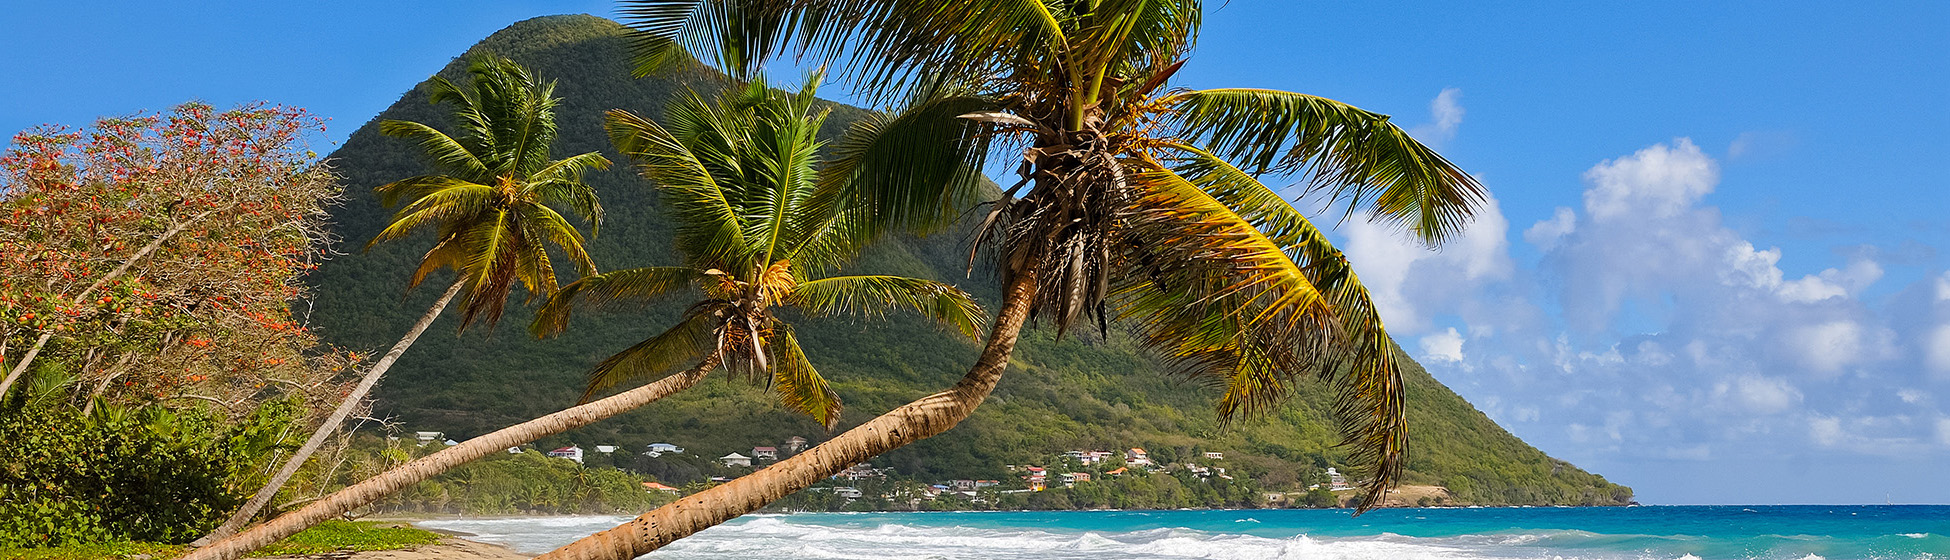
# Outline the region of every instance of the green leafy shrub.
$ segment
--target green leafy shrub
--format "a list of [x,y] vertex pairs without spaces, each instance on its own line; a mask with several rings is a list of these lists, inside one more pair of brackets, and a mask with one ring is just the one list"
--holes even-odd
[[237,423],[227,423],[209,413],[195,410],[171,411],[155,405],[133,409],[101,404],[87,416],[69,405],[31,406],[0,413],[0,478],[0,547],[58,546],[115,540],[184,543],[208,531],[242,501],[239,478],[251,478],[257,461],[277,447],[297,414],[297,406],[274,400]]

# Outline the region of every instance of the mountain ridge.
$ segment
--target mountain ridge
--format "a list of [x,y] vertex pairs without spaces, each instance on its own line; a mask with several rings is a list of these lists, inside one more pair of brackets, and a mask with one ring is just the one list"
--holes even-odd
[[[1007,374],[987,403],[955,430],[877,458],[874,464],[933,479],[1002,478],[1004,464],[1031,462],[1068,449],[1144,447],[1171,456],[1223,450],[1234,468],[1272,491],[1296,490],[1323,478],[1326,467],[1347,467],[1328,414],[1329,392],[1316,384],[1276,411],[1222,428],[1212,412],[1214,390],[1177,380],[1120,334],[1059,339],[1044,328],[1026,333]],[[442,317],[380,385],[375,415],[395,417],[411,430],[439,430],[467,437],[574,404],[589,366],[666,326],[686,301],[680,298],[648,306],[579,316],[562,338],[536,342],[523,332],[530,310],[513,306],[499,330],[477,328],[455,337],[455,317]],[[609,145],[599,123],[603,111],[619,107],[659,119],[664,102],[691,89],[707,95],[728,85],[723,76],[691,61],[645,80],[629,78],[626,28],[600,17],[575,15],[532,18],[498,31],[469,50],[509,56],[559,84],[557,156],[599,150],[619,165],[590,175],[609,216],[588,247],[602,270],[677,263],[652,189]],[[1612,505],[1628,503],[1631,491],[1523,444],[1405,357],[1412,437],[1406,482],[1446,486],[1458,501],[1481,504]],[[799,320],[802,345],[848,404],[841,430],[950,384],[973,362],[979,346],[910,316],[874,321]],[[696,388],[594,426],[545,440],[540,446],[616,444],[637,449],[650,442],[669,441],[709,456],[776,443],[796,434],[819,442],[829,434],[810,420],[785,412],[761,387],[717,377]],[[363,350],[388,346],[436,295],[431,288],[401,294],[412,265],[432,240],[421,236],[328,260],[311,280],[317,297],[309,321],[329,342]],[[335,213],[336,231],[349,243],[364,244],[391,214],[373,199],[372,186],[432,171],[410,142],[378,135],[381,119],[414,120],[450,130],[444,108],[429,104],[424,82],[359,129],[330,158],[347,185],[348,201]],[[992,307],[1000,294],[992,277],[965,274],[966,232],[952,231],[932,236],[887,240],[869,250],[850,270],[928,277],[960,285]],[[867,112],[835,103],[821,136],[829,139]],[[464,69],[464,54],[437,74],[458,80]]]

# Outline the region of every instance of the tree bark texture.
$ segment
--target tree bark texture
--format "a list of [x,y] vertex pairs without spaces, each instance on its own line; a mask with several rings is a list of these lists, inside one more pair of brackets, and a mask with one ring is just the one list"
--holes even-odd
[[674,541],[762,507],[872,457],[946,431],[968,417],[996,386],[1010,357],[1036,294],[1035,276],[1022,273],[1012,278],[987,345],[975,366],[952,388],[911,402],[848,431],[827,442],[758,471],[659,508],[622,525],[585,538],[540,556],[537,560],[627,560],[648,553]]
[[467,283],[462,277],[454,283],[386,354],[370,368],[355,388],[267,483],[222,525],[193,544],[201,545],[226,538],[245,526],[275,495],[279,490],[360,404],[386,372],[397,360],[438,317]]
[[623,393],[560,411],[478,437],[415,460],[348,487],[254,528],[192,552],[178,560],[234,560],[326,520],[371,503],[411,485],[461,465],[540,438],[558,434],[627,412],[664,397],[693,387],[718,365],[719,357],[713,354],[697,366]]

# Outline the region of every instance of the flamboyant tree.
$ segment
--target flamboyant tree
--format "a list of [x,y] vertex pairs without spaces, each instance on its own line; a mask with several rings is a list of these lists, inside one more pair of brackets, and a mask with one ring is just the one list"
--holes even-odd
[[794,457],[546,554],[543,558],[628,559],[763,506],[866,459],[947,430],[972,414],[999,382],[1022,328],[1033,313],[1062,329],[1118,321],[1183,375],[1220,386],[1217,412],[1223,419],[1267,409],[1295,391],[1300,376],[1321,376],[1337,394],[1335,410],[1345,441],[1366,476],[1362,508],[1373,507],[1400,475],[1407,445],[1405,390],[1394,348],[1366,291],[1324,234],[1261,180],[1262,176],[1302,175],[1327,196],[1435,244],[1462,228],[1485,197],[1474,179],[1380,115],[1321,97],[1262,89],[1183,90],[1168,86],[1190,54],[1204,9],[1198,0],[640,0],[625,2],[647,70],[684,48],[740,76],[793,49],[836,66],[873,98],[925,97],[941,109],[887,122],[882,144],[857,147],[879,156],[865,159],[860,187],[888,222],[937,226],[976,193],[930,176],[939,171],[982,167],[992,147],[1009,149],[1020,180],[992,203],[977,236],[998,258],[1005,297],[979,361],[954,387],[900,407]]
[[97,397],[128,405],[157,401],[176,407],[206,401],[238,415],[270,395],[296,390],[319,399],[336,392],[331,369],[346,367],[346,354],[314,352],[318,340],[293,318],[290,306],[304,295],[301,280],[324,244],[325,210],[340,195],[333,174],[302,146],[303,134],[321,129],[321,121],[297,109],[252,104],[224,112],[193,102],[166,114],[104,119],[84,131],[47,127],[20,134],[0,161],[0,363],[6,367],[1,396],[32,368],[56,368],[69,379],[73,400],[89,409]]

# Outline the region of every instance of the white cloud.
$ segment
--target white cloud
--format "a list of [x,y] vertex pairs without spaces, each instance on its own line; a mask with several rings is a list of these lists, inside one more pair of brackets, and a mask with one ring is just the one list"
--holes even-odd
[[1728,268],[1721,273],[1722,282],[1729,286],[1752,288],[1771,293],[1783,301],[1791,303],[1812,303],[1834,298],[1843,298],[1859,292],[1881,278],[1883,270],[1879,264],[1866,258],[1854,258],[1845,269],[1829,268],[1816,275],[1808,275],[1796,280],[1785,280],[1783,271],[1776,266],[1781,257],[1780,249],[1757,250],[1750,242],[1742,241],[1728,248],[1726,258]]
[[1929,333],[1923,342],[1925,353],[1925,361],[1930,370],[1938,374],[1950,374],[1950,324],[1944,324],[1937,327]]
[[1756,375],[1739,377],[1734,383],[1734,391],[1741,403],[1747,406],[1752,411],[1763,414],[1771,414],[1785,411],[1802,401],[1804,397],[1800,391],[1782,379],[1765,377]]
[[1461,363],[1464,359],[1463,347],[1464,339],[1455,328],[1451,327],[1442,332],[1422,337],[1419,341],[1424,357],[1433,360],[1452,363]]
[[1687,138],[1677,138],[1671,148],[1661,143],[1641,150],[1629,156],[1602,162],[1585,173],[1584,177],[1590,187],[1584,194],[1585,209],[1595,220],[1660,218],[1674,216],[1713,190],[1719,179],[1718,165]]
[[1939,443],[1950,448],[1950,418],[1939,418],[1936,423],[1937,439]]
[[1905,403],[1914,404],[1922,402],[1928,398],[1928,394],[1916,389],[1902,389],[1897,391],[1897,397]]
[[1477,214],[1474,222],[1438,250],[1432,250],[1391,226],[1373,222],[1367,214],[1357,216],[1343,227],[1348,237],[1345,249],[1351,263],[1369,291],[1391,332],[1405,334],[1421,332],[1430,327],[1429,320],[1431,314],[1457,310],[1484,284],[1509,278],[1512,270],[1507,243],[1508,225],[1497,199],[1491,195]]
[[1836,373],[1863,358],[1868,346],[1863,327],[1854,321],[1838,320],[1794,329],[1787,338],[1791,350],[1799,354],[1803,364],[1815,372],[1829,374]]
[[1936,279],[1935,284],[1936,299],[1940,302],[1950,301],[1950,272],[1945,272],[1942,276]]
[[1842,429],[1840,418],[1821,416],[1810,419],[1810,437],[1819,445],[1833,447],[1841,444],[1848,438],[1847,433]]
[[1524,240],[1543,251],[1548,251],[1556,247],[1561,240],[1576,229],[1576,213],[1568,207],[1557,207],[1552,218],[1539,221],[1524,232]]
[[1466,113],[1460,102],[1461,89],[1455,88],[1445,88],[1430,102],[1430,111],[1432,122],[1412,128],[1411,134],[1424,142],[1437,143],[1453,138]]

